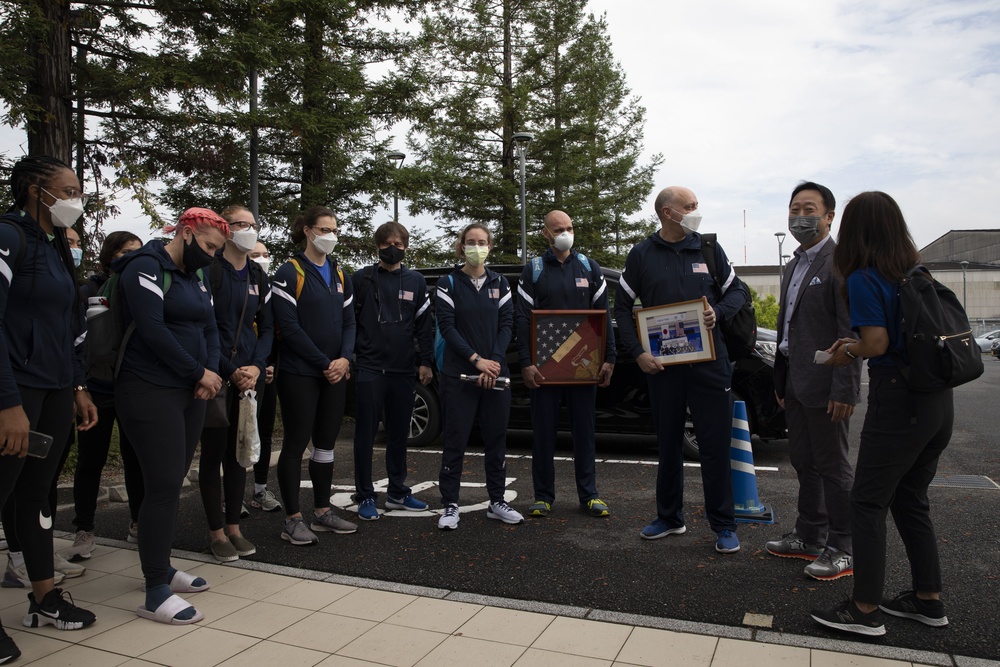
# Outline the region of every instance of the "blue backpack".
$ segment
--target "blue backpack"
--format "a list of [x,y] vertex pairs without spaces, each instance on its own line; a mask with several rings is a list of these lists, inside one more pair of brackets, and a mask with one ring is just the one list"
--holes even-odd
[[[434,351],[434,355],[435,361],[438,371],[442,370],[443,365],[446,341],[441,334],[437,319],[435,316],[435,328]],[[454,287],[452,276],[450,274],[446,277],[450,286]]]

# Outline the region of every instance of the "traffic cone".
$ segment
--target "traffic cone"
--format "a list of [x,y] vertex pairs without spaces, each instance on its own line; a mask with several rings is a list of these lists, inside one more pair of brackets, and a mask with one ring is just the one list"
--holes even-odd
[[734,409],[731,445],[731,463],[735,518],[738,523],[756,523],[773,524],[775,520],[773,512],[759,500],[757,488],[746,404],[742,401],[734,401]]

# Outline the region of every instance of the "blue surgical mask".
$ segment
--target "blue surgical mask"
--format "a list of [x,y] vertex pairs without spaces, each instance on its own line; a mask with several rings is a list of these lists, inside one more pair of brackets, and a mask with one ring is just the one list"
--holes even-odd
[[83,256],[83,252],[82,248],[69,248],[73,259],[74,266],[77,268],[81,267]]

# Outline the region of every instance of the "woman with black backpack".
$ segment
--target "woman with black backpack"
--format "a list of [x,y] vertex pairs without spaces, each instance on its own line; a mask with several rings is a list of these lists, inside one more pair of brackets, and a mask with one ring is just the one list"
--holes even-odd
[[257,548],[242,535],[239,524],[246,481],[246,468],[237,461],[237,440],[241,400],[246,391],[259,391],[263,386],[264,374],[273,339],[273,319],[270,306],[270,287],[264,272],[256,262],[248,260],[248,254],[257,244],[257,224],[251,211],[243,206],[230,206],[221,213],[229,225],[229,237],[221,253],[217,254],[209,269],[209,273],[220,345],[219,374],[225,381],[225,398],[216,397],[215,403],[222,403],[222,410],[209,410],[201,439],[201,455],[198,482],[209,526],[212,554],[219,562],[230,562],[255,553]]
[[[859,332],[861,340],[840,339],[828,351],[833,355],[826,364],[845,367],[859,358],[868,358],[869,383],[867,412],[862,430],[851,498],[854,542],[854,596],[835,608],[813,610],[812,618],[825,626],[865,635],[886,634],[879,610],[938,628],[949,624],[940,598],[942,579],[936,538],[929,510],[928,487],[936,472],[939,457],[950,441],[954,417],[953,390],[915,391],[901,367],[914,360],[907,352],[899,285],[921,259],[897,202],[883,192],[865,192],[854,197],[844,210],[834,258],[835,267],[845,278],[845,297],[849,303],[852,328]],[[891,599],[882,599],[886,567],[886,516],[890,511],[905,547],[911,570],[912,588]]]

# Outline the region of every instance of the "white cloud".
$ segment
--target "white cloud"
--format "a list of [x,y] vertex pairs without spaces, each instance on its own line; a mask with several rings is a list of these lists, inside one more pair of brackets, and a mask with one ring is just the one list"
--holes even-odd
[[830,186],[841,203],[862,190],[881,189],[893,195],[902,207],[919,245],[925,245],[950,228],[995,228],[995,194],[1000,171],[1000,9],[995,2],[793,2],[789,1],[680,3],[637,0],[591,0],[594,13],[606,12],[614,46],[633,90],[648,109],[647,153],[663,152],[667,158],[656,179],[658,185],[681,184],[694,188],[706,213],[704,229],[718,232],[732,259],[743,263],[743,210],[747,213],[746,252],[748,263],[774,263],[777,251],[773,233],[784,228],[788,195],[799,179],[811,179]]

